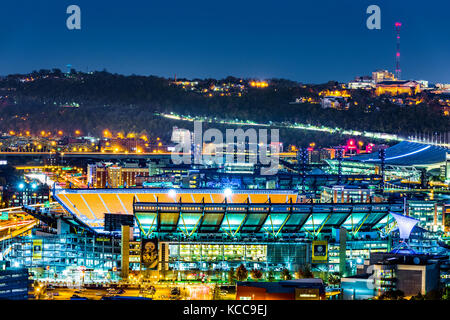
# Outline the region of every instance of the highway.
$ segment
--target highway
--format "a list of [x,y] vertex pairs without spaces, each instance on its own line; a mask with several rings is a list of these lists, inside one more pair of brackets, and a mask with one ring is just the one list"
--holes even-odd
[[21,207],[16,207],[12,208],[1,209],[0,213],[7,212],[8,214],[8,220],[0,220],[0,241],[6,240],[20,235],[29,231],[38,223],[38,221],[23,211]]
[[244,126],[259,126],[273,128],[297,129],[302,130],[322,132],[332,134],[336,134],[358,136],[389,141],[396,141],[398,142],[405,141],[450,148],[450,144],[439,141],[430,140],[416,139],[412,137],[404,137],[400,135],[380,132],[372,132],[352,130],[348,130],[340,128],[333,128],[324,126],[296,123],[291,123],[287,121],[279,123],[278,122],[272,123],[259,123],[248,120],[232,120],[204,117],[179,115],[172,113],[168,114],[164,113],[160,113],[159,116],[170,119],[193,122],[194,121],[199,121],[209,123],[213,123]]
[[[105,296],[112,296],[114,295],[151,298],[154,300],[167,300],[171,299],[171,289],[177,287],[181,290],[178,299],[185,300],[210,300],[213,298],[214,286],[209,284],[154,284],[155,290],[154,294],[150,294],[149,290],[140,290],[136,288],[125,288],[123,293],[119,294],[116,292],[109,293],[106,288],[78,288],[56,287],[53,289],[48,289],[44,290],[46,286],[41,284],[40,289],[30,293],[43,292],[37,299],[42,300],[69,300],[74,295],[87,298],[90,300],[99,300]],[[221,295],[221,299],[229,300],[233,300],[235,297],[234,293],[225,292]]]

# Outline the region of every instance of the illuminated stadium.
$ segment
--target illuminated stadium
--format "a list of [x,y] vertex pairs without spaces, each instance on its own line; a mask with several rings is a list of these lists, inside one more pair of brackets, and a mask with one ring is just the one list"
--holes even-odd
[[[437,166],[446,162],[446,154],[450,152],[448,148],[431,145],[403,141],[387,149],[386,150],[386,155],[385,162],[387,165],[402,166],[408,166],[425,167],[427,168]],[[377,154],[371,154],[359,155],[352,158],[349,160],[367,163],[379,163],[381,162]]]
[[239,234],[257,234],[272,238],[290,234],[302,234],[306,237],[316,237],[320,232],[342,227],[352,231],[370,231],[382,227],[389,222],[389,212],[402,212],[403,206],[396,204],[369,203],[339,204],[325,204],[299,203],[296,190],[227,190],[203,189],[64,189],[55,191],[55,198],[69,213],[97,232],[105,232],[104,228],[105,214],[134,215],[142,237],[161,237],[167,234],[179,234],[186,237],[200,238],[204,235],[221,233],[235,239]]
[[[420,182],[421,176],[421,169],[429,170],[439,168],[444,165],[449,165],[448,156],[450,152],[448,148],[437,146],[403,141],[385,150],[385,157],[384,161],[385,175],[385,180],[392,180],[403,179],[411,181]],[[342,159],[342,174],[380,174],[382,162],[378,153],[365,154],[359,155],[349,158]],[[336,173],[338,170],[338,160],[333,159],[326,160],[330,167],[330,173]]]
[[[294,272],[300,266],[315,260],[313,252],[316,245],[330,244],[330,256],[318,257],[316,263],[322,263],[334,271],[343,268],[333,244],[340,239],[336,234],[345,230],[349,237],[351,249],[360,256],[368,256],[370,252],[387,250],[388,239],[379,237],[396,223],[391,213],[403,213],[403,203],[301,203],[296,190],[165,189],[66,189],[54,190],[54,197],[74,220],[81,221],[93,232],[104,235],[108,233],[105,221],[108,215],[132,217],[134,221],[130,224],[134,241],[140,238],[141,258],[137,258],[141,264],[131,264],[130,268],[164,271],[174,271],[171,276],[179,279],[189,275],[193,270],[214,271],[217,277],[224,277],[223,272],[242,263],[249,263],[252,267],[266,270],[281,271],[284,267]],[[119,228],[123,240],[128,233]],[[122,252],[122,259],[128,260],[128,254]]]

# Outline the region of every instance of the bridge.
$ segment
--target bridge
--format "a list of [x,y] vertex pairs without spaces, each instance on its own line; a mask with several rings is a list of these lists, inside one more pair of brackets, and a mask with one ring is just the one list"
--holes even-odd
[[387,182],[385,182],[385,185],[384,192],[391,193],[429,193],[446,194],[450,194],[450,190],[448,186],[446,185],[439,185],[442,187],[447,187],[447,189],[441,188],[442,189],[434,188],[412,188],[408,186],[401,186],[393,183]]
[[[173,155],[180,156],[186,155],[190,156],[192,154],[179,153],[173,152],[139,153],[117,152],[112,153],[110,152],[57,152],[59,153],[51,152],[0,152],[0,156],[7,157],[52,157],[57,156],[63,158],[93,158],[106,159],[129,158],[137,159],[158,158],[164,157],[169,158]],[[275,153],[271,156],[278,156],[281,158],[296,158],[296,152],[286,152],[284,153]],[[222,152],[223,155],[231,154],[235,155],[240,154],[236,152],[232,153]],[[202,155],[206,155],[213,156],[213,153],[202,153]],[[244,155],[249,155],[249,153],[244,153]]]

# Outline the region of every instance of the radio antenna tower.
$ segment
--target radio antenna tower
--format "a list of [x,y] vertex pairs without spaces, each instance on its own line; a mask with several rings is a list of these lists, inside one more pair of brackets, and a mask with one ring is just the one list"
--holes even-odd
[[396,22],[395,25],[396,34],[397,38],[396,43],[396,64],[395,75],[398,81],[399,80],[401,79],[400,58],[400,34],[401,26],[402,26],[401,22]]

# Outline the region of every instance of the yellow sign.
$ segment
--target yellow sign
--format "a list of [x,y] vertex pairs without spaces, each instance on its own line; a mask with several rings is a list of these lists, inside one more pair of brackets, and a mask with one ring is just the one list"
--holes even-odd
[[295,300],[320,300],[320,294],[319,289],[303,288],[295,288]]
[[312,244],[312,262],[315,263],[326,263],[328,259],[328,242],[326,241],[313,241]]
[[37,239],[39,240],[33,240],[33,252],[32,250],[33,256],[32,254],[33,260],[43,259],[42,258],[43,243],[42,239]]

